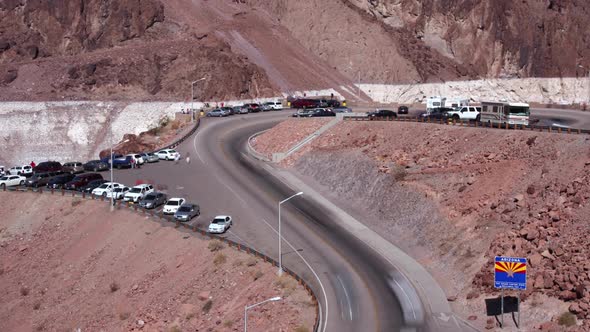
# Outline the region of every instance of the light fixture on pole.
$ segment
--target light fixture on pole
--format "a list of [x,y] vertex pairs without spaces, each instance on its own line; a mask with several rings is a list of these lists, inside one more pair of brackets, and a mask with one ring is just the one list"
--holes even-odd
[[269,302],[274,301],[278,301],[282,298],[277,296],[255,304],[249,306],[245,306],[244,315],[244,332],[247,332],[247,312],[248,310],[263,304]]
[[578,65],[578,67],[586,71],[587,71],[588,89],[588,96],[587,107],[590,107],[590,70],[587,70],[586,67],[582,66],[583,65]]
[[297,196],[299,196],[303,194],[303,192],[299,192],[279,202],[278,207],[278,219],[279,251],[279,264],[278,275],[281,276],[283,271],[282,266],[282,248],[281,243],[282,245],[281,224],[281,205],[291,199]]
[[191,113],[190,111],[191,117],[191,122],[194,121],[194,84],[206,79],[206,77],[202,77],[202,78],[195,81],[191,82]]

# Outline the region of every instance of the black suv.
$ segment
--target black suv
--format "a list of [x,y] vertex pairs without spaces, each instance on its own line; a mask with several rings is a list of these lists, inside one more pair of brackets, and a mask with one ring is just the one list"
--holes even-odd
[[70,173],[65,173],[67,174],[62,174],[54,177],[49,180],[47,184],[47,188],[59,189],[63,188],[66,183],[72,180],[76,177],[75,175]]
[[405,106],[403,105],[398,107],[398,114],[407,114],[409,113],[409,109],[408,106]]
[[48,161],[46,162],[42,162],[34,167],[33,171],[34,173],[51,172],[62,171],[62,164],[58,162],[54,161]]
[[92,172],[103,171],[108,170],[110,166],[109,165],[108,163],[100,160],[91,160],[84,164],[83,167],[85,171],[94,171]]
[[34,188],[46,186],[47,183],[54,177],[63,173],[59,171],[57,172],[51,172],[37,173],[32,176],[25,181],[25,185],[28,187],[34,187]]
[[380,109],[372,112],[368,112],[367,115],[370,118],[397,118],[397,113],[396,115],[395,111],[383,109]]

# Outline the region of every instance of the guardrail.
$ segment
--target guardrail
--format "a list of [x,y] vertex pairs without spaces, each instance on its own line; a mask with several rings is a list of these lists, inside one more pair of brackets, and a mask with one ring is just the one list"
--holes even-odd
[[195,120],[195,123],[192,129],[180,138],[168,145],[157,150],[158,151],[164,149],[171,149],[175,148],[182,143],[188,138],[194,134],[200,125],[201,120],[201,116],[197,116]]
[[[173,219],[173,217],[165,215],[161,212],[156,214],[154,210],[146,210],[130,202],[114,201],[116,208],[125,208],[136,213],[146,215],[152,218],[156,218],[165,222],[175,223],[175,228],[182,227],[200,235],[212,239],[216,239],[238,250],[262,259],[278,268],[279,264],[276,260],[256,250],[245,245],[223,237],[219,235],[209,233],[206,231],[195,226],[191,226]],[[104,196],[98,196],[82,192],[60,189],[61,190],[37,188],[23,187],[19,186],[11,187],[2,186],[2,192],[36,193],[41,194],[47,192],[53,195],[58,195],[104,202],[110,205],[111,199]],[[314,305],[316,313],[313,331],[318,331],[319,325],[319,304],[316,296],[312,289],[307,282],[293,271],[283,265],[282,267],[285,272],[296,280],[301,285],[302,285],[312,299],[312,304]],[[183,137],[178,145],[187,137]]]
[[344,121],[390,121],[403,122],[426,123],[457,126],[468,127],[474,127],[495,129],[516,130],[524,130],[553,133],[576,134],[590,134],[590,130],[584,129],[576,129],[551,126],[540,126],[531,124],[527,126],[523,125],[503,123],[503,124],[482,123],[475,121],[466,121],[462,120],[458,121],[452,120],[442,120],[444,119],[433,120],[428,118],[416,117],[379,117],[379,118],[364,116],[344,116]]
[[256,133],[250,136],[247,141],[247,148],[248,150],[256,159],[261,160],[266,162],[270,162],[271,160],[266,156],[259,152],[255,150],[251,143],[252,140],[256,137],[263,134],[264,133],[270,129],[268,129]]

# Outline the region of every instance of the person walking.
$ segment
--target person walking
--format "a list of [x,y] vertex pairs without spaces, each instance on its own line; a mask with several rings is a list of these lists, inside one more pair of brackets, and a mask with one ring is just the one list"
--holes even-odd
[[135,158],[132,157],[131,160],[131,166],[134,170],[136,163]]
[[37,167],[35,166],[37,165],[33,162],[35,161],[31,161],[30,166],[33,168]]

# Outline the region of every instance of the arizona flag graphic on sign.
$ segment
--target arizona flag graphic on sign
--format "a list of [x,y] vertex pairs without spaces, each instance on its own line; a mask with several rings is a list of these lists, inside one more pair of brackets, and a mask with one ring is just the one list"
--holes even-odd
[[495,259],[495,288],[526,289],[526,278],[527,262],[526,258],[502,257],[497,256]]

